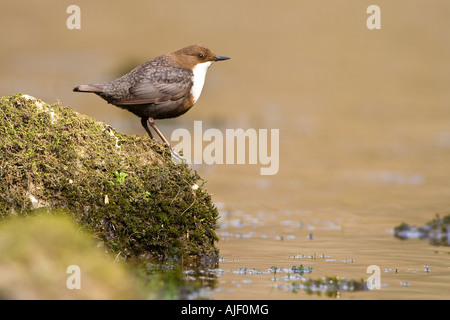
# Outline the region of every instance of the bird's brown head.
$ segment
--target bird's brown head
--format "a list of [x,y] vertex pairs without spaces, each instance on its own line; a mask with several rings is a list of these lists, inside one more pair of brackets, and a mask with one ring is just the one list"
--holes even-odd
[[181,66],[188,69],[193,70],[196,65],[207,62],[213,63],[211,62],[226,60],[231,59],[226,56],[219,56],[215,54],[205,47],[201,45],[192,45],[187,47],[180,49],[170,54],[175,61]]

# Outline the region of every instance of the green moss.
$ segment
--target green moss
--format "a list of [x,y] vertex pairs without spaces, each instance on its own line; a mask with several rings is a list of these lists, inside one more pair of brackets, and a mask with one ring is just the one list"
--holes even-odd
[[76,221],[90,230],[107,248],[128,258],[136,259],[157,258],[185,259],[189,257],[217,258],[217,250],[215,246],[218,212],[204,186],[204,181],[185,164],[173,164],[168,149],[146,138],[122,134],[110,127],[58,104],[50,105],[29,96],[14,95],[0,98],[0,219],[13,214],[29,216],[37,209],[65,208],[72,213]]
[[450,244],[450,214],[445,215],[442,219],[438,214],[434,219],[430,221],[425,225],[420,227],[411,226],[403,222],[398,226],[394,228],[394,236],[402,240],[406,239],[417,238],[424,239],[428,239],[432,245],[436,245],[449,246]]
[[328,297],[335,298],[340,296],[342,291],[355,291],[368,290],[366,282],[362,278],[360,281],[356,280],[349,280],[341,277],[335,276],[327,276],[315,280],[311,278],[306,278],[306,280],[293,286],[294,291],[299,291],[300,287],[304,289],[306,293],[311,294],[316,294],[320,296],[323,294]]
[[[90,234],[79,230],[79,226],[62,212],[55,212],[51,214],[47,213],[24,217],[17,217],[0,224],[0,290],[0,298],[9,300],[20,299],[143,299],[153,292],[159,292],[157,286],[144,286],[140,280],[130,268],[125,263],[117,263],[96,246]],[[68,287],[67,283],[74,284],[68,279],[76,275],[68,266],[75,266],[79,268],[78,274],[79,288]]]

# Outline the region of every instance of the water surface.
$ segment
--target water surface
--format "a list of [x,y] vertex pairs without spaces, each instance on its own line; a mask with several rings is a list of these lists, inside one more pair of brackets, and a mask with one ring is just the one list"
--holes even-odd
[[218,54],[232,56],[231,60],[211,66],[202,96],[194,108],[182,118],[157,122],[159,127],[168,137],[175,128],[193,128],[193,120],[202,120],[205,128],[280,129],[280,168],[275,176],[261,176],[258,165],[195,165],[221,210],[219,250],[221,259],[212,299],[295,299],[324,298],[301,291],[292,293],[292,279],[282,270],[275,275],[269,271],[273,267],[284,269],[302,265],[313,269],[307,276],[313,279],[329,276],[358,280],[368,278],[367,266],[378,265],[381,271],[381,290],[340,292],[341,299],[449,299],[450,251],[448,247],[435,247],[422,240],[401,241],[393,237],[392,229],[402,222],[421,226],[438,214],[450,214],[450,33],[448,1],[379,1],[382,15],[381,30],[367,30],[367,4],[351,1],[291,1],[260,4],[255,1],[230,1],[225,4],[201,1],[188,4],[140,1],[119,3],[78,1],[82,15],[81,30],[67,30],[66,4],[48,0],[45,5],[32,1],[6,2],[1,5],[0,34],[3,49],[0,54],[0,94],[26,93],[50,102],[58,101],[125,132],[146,135],[138,119],[125,111],[107,104],[96,96],[72,93],[72,88],[82,83],[110,80],[153,57],[193,43],[205,44]]

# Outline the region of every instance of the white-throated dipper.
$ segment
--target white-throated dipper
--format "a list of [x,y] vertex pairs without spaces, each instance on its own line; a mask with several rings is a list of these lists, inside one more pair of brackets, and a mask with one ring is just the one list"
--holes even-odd
[[154,139],[147,123],[152,127],[171,150],[170,144],[155,125],[154,119],[163,119],[177,117],[185,113],[193,106],[200,96],[204,83],[207,70],[213,62],[230,59],[229,57],[216,55],[207,48],[200,45],[192,45],[171,53],[157,57],[137,67],[128,73],[117,79],[109,82],[95,83],[77,86],[73,91],[78,92],[91,92],[97,94],[111,104],[129,111],[141,118],[141,122],[151,139]]

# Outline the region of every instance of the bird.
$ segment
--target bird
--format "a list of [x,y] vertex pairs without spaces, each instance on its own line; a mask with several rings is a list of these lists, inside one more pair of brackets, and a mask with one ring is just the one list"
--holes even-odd
[[72,90],[76,92],[94,93],[113,105],[126,110],[140,117],[142,125],[153,141],[153,136],[147,124],[152,127],[161,139],[174,154],[169,142],[155,124],[155,119],[165,119],[178,117],[190,110],[200,97],[205,81],[206,74],[209,68],[213,63],[230,59],[230,57],[217,55],[203,45],[194,44],[164,55],[159,56],[138,66],[126,74],[112,81],[86,84],[79,85]]

